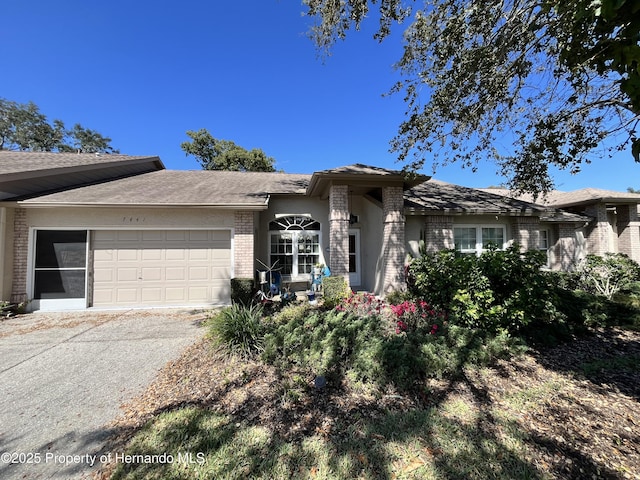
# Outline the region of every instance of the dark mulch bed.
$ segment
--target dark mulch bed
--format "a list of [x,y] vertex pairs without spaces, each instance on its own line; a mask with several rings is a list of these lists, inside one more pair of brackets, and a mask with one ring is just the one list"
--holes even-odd
[[[488,430],[493,428],[491,420],[497,409],[510,413],[527,434],[527,461],[554,478],[640,478],[640,333],[608,328],[545,351],[535,351],[514,360],[500,362],[488,369],[469,369],[460,379],[430,382],[423,393],[390,392],[374,396],[351,391],[343,385],[329,386],[321,392],[314,391],[313,379],[309,377],[306,394],[292,402],[288,397],[276,370],[261,363],[228,358],[212,349],[207,339],[194,344],[177,360],[168,364],[149,388],[131,403],[123,406],[123,413],[112,425],[116,432],[107,448],[111,451],[122,451],[127,441],[146,422],[160,412],[188,405],[196,405],[234,416],[237,420],[268,425],[284,440],[312,434],[337,435],[354,418],[374,418],[389,411],[405,411],[436,406],[452,398],[460,398],[479,406],[483,414],[482,420]],[[96,477],[107,478],[110,469],[107,465]]]

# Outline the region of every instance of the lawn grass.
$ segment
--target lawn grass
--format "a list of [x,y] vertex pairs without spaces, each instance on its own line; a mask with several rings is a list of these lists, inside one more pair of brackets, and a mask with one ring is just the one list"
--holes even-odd
[[[249,478],[279,479],[298,478],[335,479],[368,478],[372,479],[411,478],[437,479],[444,478],[486,479],[491,478],[542,478],[534,467],[521,459],[526,449],[520,430],[512,426],[514,419],[505,412],[482,412],[460,400],[442,406],[404,412],[389,412],[380,418],[359,420],[342,427],[339,435],[327,436],[319,434],[288,441],[273,435],[267,427],[234,422],[233,417],[197,407],[189,407],[161,414],[150,422],[131,440],[125,454],[139,457],[140,463],[119,464],[113,475],[113,479],[226,479]],[[165,464],[156,461],[163,453],[171,456]]]
[[[373,393],[343,385],[330,385],[320,392],[313,389],[313,378],[298,373],[280,377],[277,370],[256,361],[225,357],[213,352],[206,341],[191,348],[179,361],[173,363],[126,414],[146,421],[136,424],[110,452],[122,455],[107,467],[100,478],[125,479],[384,479],[486,479],[637,478],[640,464],[640,418],[638,414],[637,363],[640,336],[613,330],[543,354],[500,360],[491,366],[466,366],[459,377],[428,380],[420,391]],[[584,374],[610,372],[615,368],[617,377],[607,376],[607,384]],[[610,356],[617,344],[620,355]],[[124,462],[122,454],[131,456]]]

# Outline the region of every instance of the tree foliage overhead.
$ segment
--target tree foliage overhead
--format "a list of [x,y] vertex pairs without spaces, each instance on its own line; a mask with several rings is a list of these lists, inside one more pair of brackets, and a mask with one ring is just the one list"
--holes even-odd
[[0,98],[0,150],[40,151],[51,152],[111,153],[119,153],[111,145],[111,138],[105,137],[96,131],[86,128],[79,124],[75,124],[73,128],[67,129],[61,120],[55,119],[50,123],[45,115],[41,113],[39,107],[32,102],[22,104]]
[[197,131],[190,130],[185,133],[193,140],[182,142],[181,147],[186,154],[195,156],[204,170],[256,171],[261,172],[271,172],[275,171],[274,165],[275,159],[267,156],[261,149],[253,149],[249,151],[237,145],[233,141],[216,139],[204,128]]
[[636,161],[640,161],[640,140],[636,134],[640,115],[640,4],[635,0],[422,0],[305,0],[308,15],[317,19],[311,33],[318,48],[329,50],[337,39],[344,39],[351,28],[357,29],[375,6],[380,24],[375,37],[381,41],[389,35],[394,24],[409,20],[404,32],[404,52],[396,65],[402,79],[390,91],[403,94],[407,106],[406,117],[390,147],[410,169],[422,168],[427,160],[434,162],[434,167],[454,162],[473,168],[483,159],[492,158],[499,164],[512,189],[537,194],[554,188],[549,165],[577,173],[582,164],[630,146]]

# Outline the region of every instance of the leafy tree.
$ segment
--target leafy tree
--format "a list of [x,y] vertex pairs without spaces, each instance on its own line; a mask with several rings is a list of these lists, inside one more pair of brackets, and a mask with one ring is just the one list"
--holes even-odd
[[628,187],[627,190],[628,193],[640,193],[640,189],[635,189],[632,187]]
[[381,41],[390,34],[392,25],[411,19],[404,32],[404,53],[396,65],[402,78],[390,91],[403,93],[407,106],[406,117],[390,147],[410,169],[422,168],[427,157],[434,160],[434,167],[454,162],[476,169],[478,161],[488,157],[496,160],[512,189],[537,194],[554,188],[548,166],[553,165],[577,174],[582,164],[602,155],[602,149],[624,149],[630,142],[635,160],[640,162],[640,143],[636,131],[640,116],[640,4],[634,0],[387,0],[303,0],[308,8],[307,15],[317,19],[311,33],[318,48],[329,50],[337,39],[344,39],[351,28],[358,29],[372,7],[377,6],[380,25],[375,37]]
[[188,154],[196,157],[204,170],[256,171],[261,172],[275,172],[274,165],[275,159],[269,157],[260,149],[253,149],[249,151],[228,140],[216,140],[205,128],[197,131],[190,130],[185,133],[193,140],[181,143],[181,148]]
[[96,131],[84,128],[80,124],[76,124],[73,129],[67,130],[61,120],[56,119],[50,123],[37,105],[32,102],[22,104],[0,98],[0,150],[43,151],[51,152],[56,151],[62,152],[77,151],[87,153],[119,153],[110,145],[111,139],[103,136]]
[[[82,127],[80,124],[75,124],[72,130],[68,132],[68,134],[72,142],[72,146],[71,150],[76,151],[80,151],[86,153],[119,153],[110,146],[111,138],[105,137],[96,131]],[[69,150],[69,145],[63,145],[61,150]]]

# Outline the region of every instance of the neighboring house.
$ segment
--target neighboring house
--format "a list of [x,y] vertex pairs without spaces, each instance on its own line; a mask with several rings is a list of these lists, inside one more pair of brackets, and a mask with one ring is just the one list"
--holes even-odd
[[[637,262],[640,262],[640,227],[639,214],[640,194],[612,191],[593,188],[587,188],[569,192],[552,191],[537,202],[546,206],[589,217],[589,222],[577,234],[584,246],[581,253],[590,253],[600,255],[607,253],[624,253]],[[511,192],[501,189],[481,189],[485,191],[509,197]],[[530,195],[522,195],[515,197],[527,201],[533,201]]]
[[[504,248],[515,241],[523,247],[547,250],[550,269],[570,268],[577,258],[590,250],[591,226],[600,227],[587,211],[571,211],[432,180],[425,176],[405,177],[402,172],[358,164],[306,174],[211,171],[168,171],[158,157],[134,157],[111,155],[8,152],[0,150],[0,289],[3,299],[19,302],[28,300],[30,309],[106,308],[221,305],[230,303],[230,278],[255,276],[262,263],[279,265],[284,281],[306,288],[314,264],[328,264],[333,275],[343,275],[353,289],[383,294],[404,286],[404,268],[408,255],[417,255],[421,239],[430,251],[454,247],[465,253],[478,254],[491,243]],[[635,206],[635,236],[630,239],[637,244],[637,206],[640,194],[624,203]],[[618,249],[625,248],[624,231],[618,218]]]

